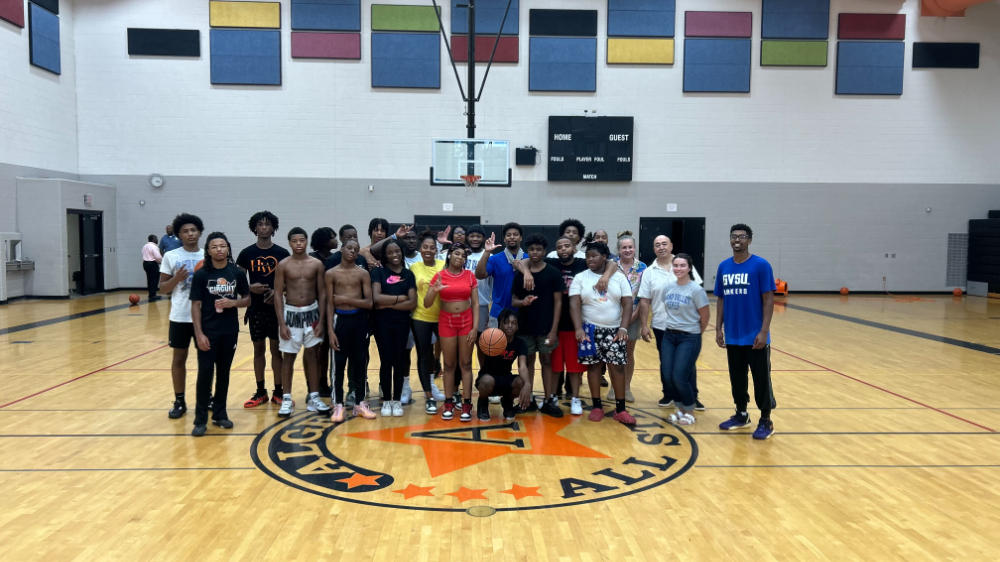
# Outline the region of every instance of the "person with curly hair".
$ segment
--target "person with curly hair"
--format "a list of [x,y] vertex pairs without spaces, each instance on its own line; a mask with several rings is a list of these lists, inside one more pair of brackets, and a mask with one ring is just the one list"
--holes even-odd
[[[585,234],[585,227],[582,222],[576,219],[570,218],[559,224],[559,237],[568,239],[572,244],[574,251],[573,258],[585,259],[585,253],[578,247]],[[545,257],[551,259],[555,259],[559,257],[557,251],[553,250]]]

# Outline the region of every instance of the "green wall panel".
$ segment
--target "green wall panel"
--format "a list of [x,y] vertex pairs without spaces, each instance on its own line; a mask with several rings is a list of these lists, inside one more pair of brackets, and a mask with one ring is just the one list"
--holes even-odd
[[828,41],[790,41],[764,40],[761,44],[761,66],[802,66],[825,67],[828,63]]
[[387,5],[372,4],[372,18],[371,27],[373,31],[420,31],[437,33],[439,29],[439,23],[433,6]]

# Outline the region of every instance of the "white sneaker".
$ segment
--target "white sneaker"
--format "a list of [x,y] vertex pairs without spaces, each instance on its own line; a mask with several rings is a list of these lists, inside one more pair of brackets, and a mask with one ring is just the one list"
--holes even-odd
[[571,415],[574,415],[578,416],[583,414],[582,403],[579,398],[572,398],[571,403]]
[[278,413],[279,416],[289,416],[293,413],[294,409],[294,402],[291,397],[292,396],[287,394],[283,396],[282,403]]
[[330,411],[330,407],[325,404],[320,398],[318,392],[313,392],[308,395],[307,410],[311,412],[318,412],[325,413]]
[[677,425],[681,425],[686,426],[692,425],[696,423],[696,419],[693,415],[684,413],[686,414],[681,415],[677,421]]
[[489,396],[488,400],[490,404],[500,404],[501,402],[501,397],[499,396]]
[[608,392],[606,400],[613,401],[615,400],[615,393],[613,388],[610,388]]
[[381,409],[381,416],[385,417],[389,417],[392,415],[392,411],[393,401],[383,401]]
[[352,389],[347,395],[345,402],[345,406],[348,408],[353,408],[356,404],[355,393]]
[[443,402],[447,399],[444,394],[433,381],[431,384],[432,390],[432,398],[439,402]]
[[[393,401],[391,404],[391,412],[392,416],[397,417],[402,417],[404,414],[404,412],[401,401]],[[383,416],[387,415],[383,411]]]
[[412,391],[410,385],[410,377],[406,376],[404,379],[401,397],[400,403],[404,404],[409,404],[412,400]]

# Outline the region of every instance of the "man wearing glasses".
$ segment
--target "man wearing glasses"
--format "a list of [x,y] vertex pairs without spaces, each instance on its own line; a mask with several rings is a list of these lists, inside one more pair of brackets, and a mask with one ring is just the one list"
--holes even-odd
[[776,407],[770,376],[770,325],[773,314],[775,283],[771,266],[765,259],[748,253],[752,240],[752,229],[743,223],[731,226],[730,242],[734,255],[719,265],[714,292],[717,298],[716,343],[727,352],[732,393],[736,408],[736,414],[719,426],[723,430],[734,430],[750,426],[751,422],[747,409],[749,400],[747,370],[752,372],[755,400],[760,412],[760,421],[753,435],[753,439],[764,440],[773,435],[774,429],[770,417],[771,410]]

